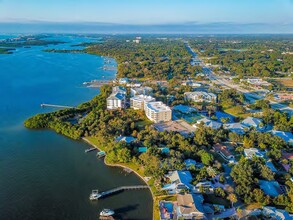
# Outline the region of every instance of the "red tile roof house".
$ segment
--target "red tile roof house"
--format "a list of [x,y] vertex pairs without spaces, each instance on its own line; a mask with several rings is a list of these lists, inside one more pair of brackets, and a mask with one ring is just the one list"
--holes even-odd
[[222,158],[228,162],[234,162],[235,159],[233,154],[231,153],[227,147],[227,146],[219,144],[220,143],[218,143],[214,145],[213,148]]

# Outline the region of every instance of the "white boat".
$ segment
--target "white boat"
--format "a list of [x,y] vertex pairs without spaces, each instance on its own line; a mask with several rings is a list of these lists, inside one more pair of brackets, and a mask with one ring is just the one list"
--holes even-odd
[[112,210],[108,209],[104,209],[100,212],[100,216],[107,217],[114,215],[116,213]]
[[100,198],[101,196],[98,191],[99,190],[92,190],[92,194],[91,192],[89,199],[92,200],[96,200]]

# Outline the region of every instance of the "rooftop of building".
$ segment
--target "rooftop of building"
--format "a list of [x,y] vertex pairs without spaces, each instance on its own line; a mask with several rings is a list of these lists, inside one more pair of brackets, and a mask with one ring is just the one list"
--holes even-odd
[[148,108],[156,112],[172,111],[171,110],[171,108],[163,103],[164,102],[159,101],[157,102],[151,102],[147,103],[147,108]]

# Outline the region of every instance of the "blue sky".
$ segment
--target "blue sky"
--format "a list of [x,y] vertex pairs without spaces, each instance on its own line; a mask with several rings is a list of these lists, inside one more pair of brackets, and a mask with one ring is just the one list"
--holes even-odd
[[0,22],[48,21],[57,22],[101,22],[131,24],[158,24],[179,23],[192,22],[207,23],[222,22],[245,23],[255,23],[284,24],[293,22],[293,0],[0,0]]

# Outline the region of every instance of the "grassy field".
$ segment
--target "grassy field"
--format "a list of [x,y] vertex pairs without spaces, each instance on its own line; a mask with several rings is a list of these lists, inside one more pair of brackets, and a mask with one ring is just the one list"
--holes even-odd
[[293,79],[280,79],[276,80],[277,82],[288,88],[293,88]]
[[240,113],[237,111],[237,107],[230,107],[232,108],[228,108],[223,111],[225,112],[239,118],[240,119],[244,119],[249,116],[251,116],[251,114],[249,113]]

